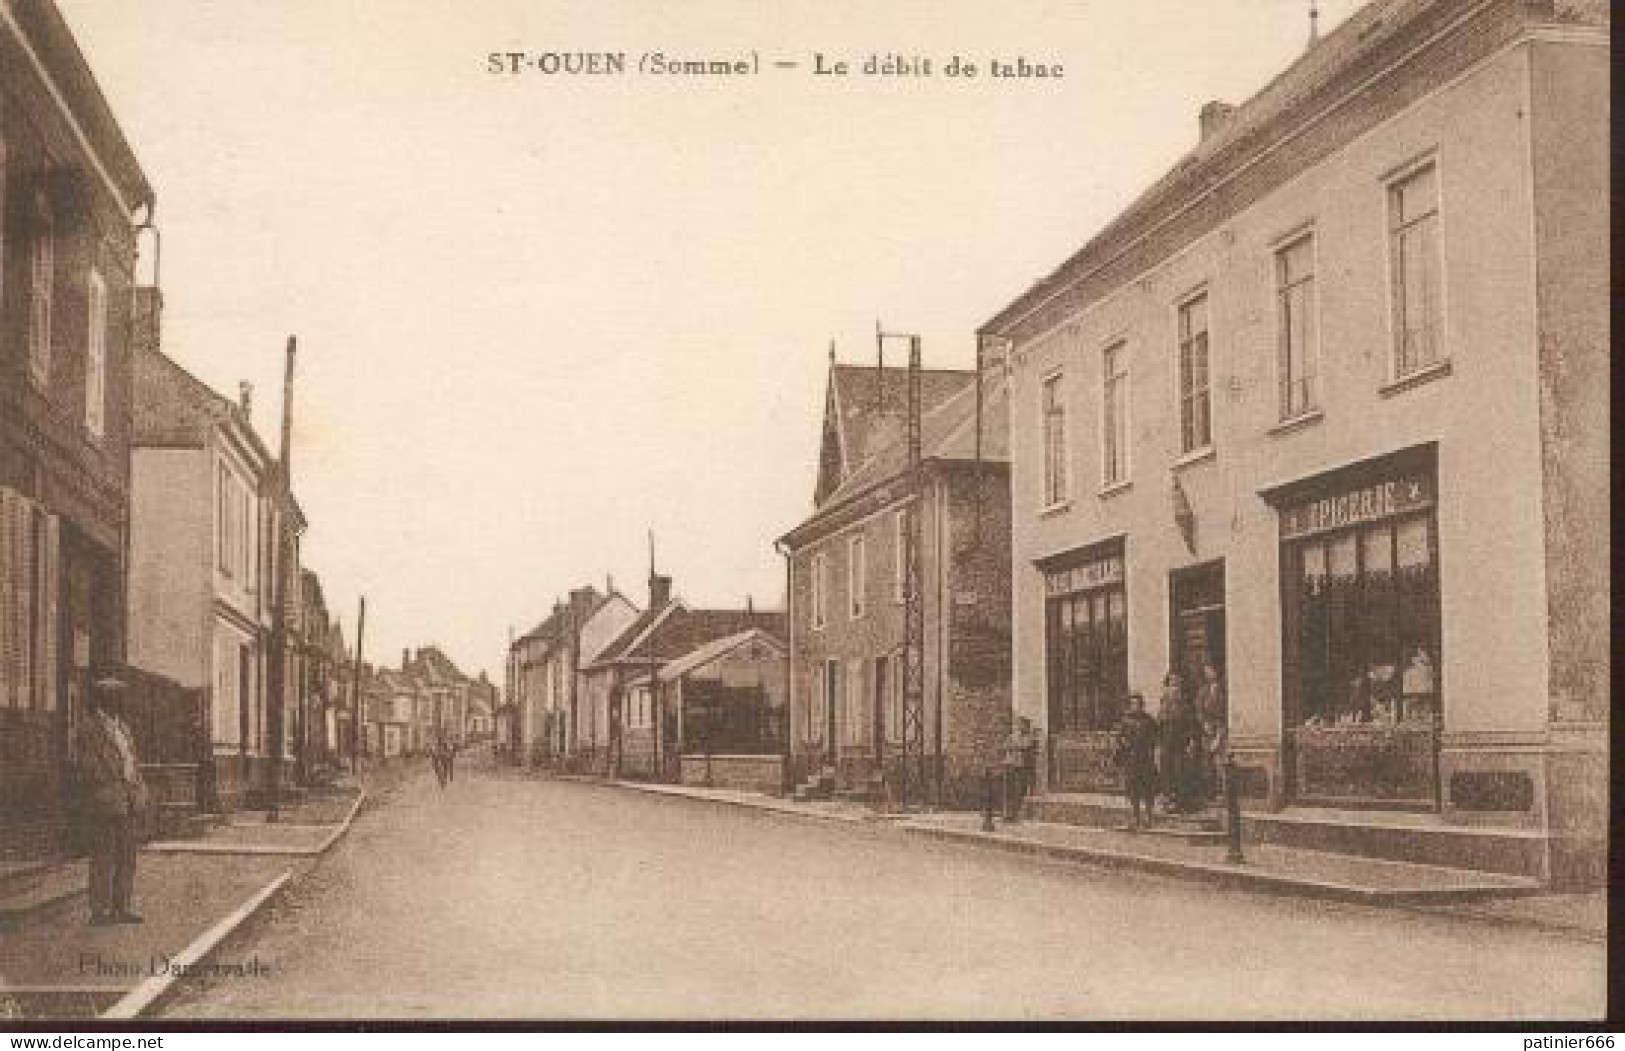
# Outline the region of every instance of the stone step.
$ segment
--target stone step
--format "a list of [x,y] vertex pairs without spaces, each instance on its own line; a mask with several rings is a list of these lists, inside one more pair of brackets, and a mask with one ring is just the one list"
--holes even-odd
[[1447,824],[1436,814],[1336,810],[1295,806],[1276,813],[1248,813],[1243,820],[1248,839],[1293,848],[1354,855],[1422,865],[1442,865],[1544,881],[1550,877],[1547,868],[1548,837],[1542,830],[1511,827],[1464,826]]

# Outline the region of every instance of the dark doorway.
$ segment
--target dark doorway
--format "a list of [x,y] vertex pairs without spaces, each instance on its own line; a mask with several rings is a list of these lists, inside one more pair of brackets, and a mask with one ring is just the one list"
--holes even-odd
[[1170,664],[1182,679],[1188,696],[1201,685],[1203,666],[1210,662],[1218,673],[1221,686],[1226,685],[1226,636],[1224,590],[1224,564],[1222,560],[1170,573]]

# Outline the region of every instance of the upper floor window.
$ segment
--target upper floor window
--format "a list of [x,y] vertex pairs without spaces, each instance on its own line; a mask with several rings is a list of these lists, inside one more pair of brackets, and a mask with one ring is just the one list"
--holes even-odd
[[865,538],[861,534],[850,537],[848,543],[848,577],[849,617],[854,620],[864,616],[867,581],[866,550]]
[[1318,333],[1316,324],[1314,242],[1312,234],[1306,234],[1277,250],[1275,259],[1279,336],[1280,416],[1284,421],[1307,413],[1317,407],[1317,375]]
[[1058,373],[1043,380],[1041,399],[1043,446],[1043,502],[1046,507],[1060,505],[1068,499],[1066,415],[1063,376]]
[[1126,342],[1118,342],[1102,351],[1101,405],[1102,437],[1102,486],[1110,488],[1127,480],[1129,471],[1128,452],[1128,367]]
[[1390,184],[1388,194],[1394,341],[1394,378],[1404,378],[1441,360],[1442,300],[1442,276],[1439,239],[1439,197],[1436,165],[1428,163]]
[[223,462],[217,468],[217,533],[216,537],[217,565],[220,572],[228,577],[234,575],[236,564],[235,544],[238,533],[234,522],[238,509],[230,471]]
[[51,344],[52,298],[55,262],[54,258],[55,240],[54,217],[49,198],[42,190],[34,195],[32,234],[30,253],[29,318],[28,340],[30,365],[35,379],[41,385],[48,383],[51,363]]
[[105,434],[107,297],[105,281],[97,271],[93,270],[89,273],[87,289],[87,319],[85,403],[85,426],[94,439],[99,439]]
[[1181,453],[1188,453],[1210,447],[1212,443],[1208,303],[1207,293],[1201,293],[1183,302],[1178,308],[1178,371],[1181,436]]
[[811,606],[812,628],[819,629],[825,627],[827,620],[828,581],[827,576],[827,557],[822,553],[816,553],[811,560]]

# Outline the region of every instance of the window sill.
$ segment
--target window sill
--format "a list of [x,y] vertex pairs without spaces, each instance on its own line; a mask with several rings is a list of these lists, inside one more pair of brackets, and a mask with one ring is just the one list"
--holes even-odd
[[1391,397],[1440,378],[1446,377],[1452,374],[1452,364],[1448,358],[1422,368],[1405,376],[1394,380],[1378,388],[1379,394],[1384,397]]
[[1213,460],[1217,457],[1215,446],[1209,445],[1184,454],[1175,460],[1170,467],[1175,471]]
[[1284,435],[1292,433],[1320,422],[1325,418],[1322,410],[1314,408],[1281,421],[1269,428],[1267,432],[1272,435]]
[[1069,499],[1060,502],[1041,507],[1038,512],[1039,517],[1043,518],[1052,517],[1069,511],[1071,507],[1071,501]]
[[1096,493],[1099,499],[1105,500],[1131,490],[1133,484],[1131,480],[1122,480],[1103,487]]

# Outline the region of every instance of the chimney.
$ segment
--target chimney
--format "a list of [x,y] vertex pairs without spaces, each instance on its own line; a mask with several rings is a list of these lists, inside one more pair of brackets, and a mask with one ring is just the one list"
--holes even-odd
[[615,587],[613,577],[611,574],[606,574],[606,593],[611,594],[615,593]]
[[569,609],[578,617],[585,616],[597,596],[595,590],[590,586],[573,589],[569,592]]
[[404,672],[409,668],[411,660],[411,652],[409,648],[402,648],[401,667]]
[[157,286],[144,285],[135,287],[132,311],[133,352],[158,352],[161,348],[161,328],[162,294]]
[[245,419],[251,419],[253,391],[253,384],[248,381],[239,381],[239,404]]
[[671,593],[672,578],[666,575],[652,574],[649,579],[650,610],[654,611],[664,606],[670,601]]
[[1200,140],[1204,142],[1228,123],[1237,108],[1233,105],[1219,100],[1211,100],[1202,107],[1199,114]]

